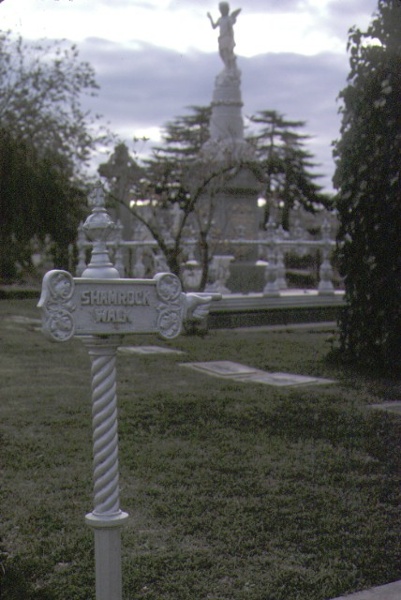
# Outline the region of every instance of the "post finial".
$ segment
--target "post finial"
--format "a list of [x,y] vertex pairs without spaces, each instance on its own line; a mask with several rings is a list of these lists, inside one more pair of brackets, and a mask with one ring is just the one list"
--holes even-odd
[[98,183],[93,189],[88,198],[88,205],[92,208],[98,207],[99,208],[105,208],[105,198],[104,191],[100,184]]
[[82,277],[89,278],[119,278],[120,276],[118,271],[111,263],[107,247],[107,242],[111,236],[116,226],[105,208],[105,201],[104,192],[100,184],[97,184],[92,191],[88,199],[88,204],[92,209],[91,213],[83,224],[83,229],[87,238],[93,243],[93,247],[90,262],[87,268],[82,272]]

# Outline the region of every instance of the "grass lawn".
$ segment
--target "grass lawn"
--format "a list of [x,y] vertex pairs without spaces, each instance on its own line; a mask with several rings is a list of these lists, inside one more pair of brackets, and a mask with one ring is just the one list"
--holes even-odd
[[[401,419],[366,405],[399,398],[397,385],[349,372],[327,361],[330,333],[301,330],[249,333],[213,331],[204,338],[184,336],[168,343],[151,336],[125,337],[125,344],[158,344],[184,351],[185,355],[119,356],[117,364],[119,413],[121,507],[131,515],[122,533],[124,600],[325,600],[352,591],[401,578]],[[64,344],[50,343],[26,318],[40,318],[33,300],[0,301],[1,386],[0,417],[0,600],[85,600],[94,599],[93,533],[84,523],[84,515],[92,509],[92,458],[90,388],[90,363],[85,347],[77,339]],[[335,385],[293,388],[278,388],[214,378],[179,366],[182,361],[231,360],[266,370],[319,376],[338,380]]]

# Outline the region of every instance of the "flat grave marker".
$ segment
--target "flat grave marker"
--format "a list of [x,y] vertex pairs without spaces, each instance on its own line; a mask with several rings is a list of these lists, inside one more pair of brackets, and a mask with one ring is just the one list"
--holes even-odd
[[186,354],[182,351],[166,348],[159,346],[120,346],[117,353],[124,354],[150,355],[167,354]]
[[250,367],[231,361],[224,360],[222,361],[196,362],[190,363],[181,363],[181,366],[186,366],[206,373],[212,375],[228,378],[234,377],[236,378],[240,376],[249,376],[249,375],[257,372],[257,369]]
[[334,380],[294,374],[277,372],[268,372],[230,361],[212,361],[206,362],[180,363],[180,365],[209,375],[242,382],[260,383],[278,387],[296,387],[310,385],[315,385],[334,384]]
[[28,328],[32,328],[35,330],[40,330],[42,322],[41,319],[32,318],[19,315],[13,315],[4,317],[4,321],[10,324],[11,327],[16,326],[24,326]]
[[401,416],[401,401],[394,401],[392,402],[387,402],[379,404],[375,404],[369,405],[369,409],[370,408],[387,412],[400,416]]

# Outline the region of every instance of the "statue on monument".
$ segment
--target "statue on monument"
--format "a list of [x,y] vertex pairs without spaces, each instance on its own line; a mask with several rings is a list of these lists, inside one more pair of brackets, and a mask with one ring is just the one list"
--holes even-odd
[[236,18],[242,9],[237,9],[230,14],[229,4],[226,2],[219,2],[219,9],[222,16],[215,22],[210,13],[206,13],[210,21],[213,29],[220,28],[220,32],[218,40],[219,44],[219,52],[224,64],[227,69],[232,69],[236,67],[236,58],[234,52],[235,43],[234,38],[234,31],[233,26],[236,22]]
[[223,1],[218,4],[222,16],[215,22],[209,13],[207,13],[213,29],[220,27],[219,42],[219,53],[224,64],[222,71],[216,75],[211,106],[212,110],[209,127],[210,136],[208,141],[203,145],[201,154],[203,158],[226,161],[252,160],[253,156],[253,149],[244,139],[244,126],[241,111],[243,105],[241,95],[241,72],[236,63],[234,33],[234,25],[241,8],[231,12],[228,2]]

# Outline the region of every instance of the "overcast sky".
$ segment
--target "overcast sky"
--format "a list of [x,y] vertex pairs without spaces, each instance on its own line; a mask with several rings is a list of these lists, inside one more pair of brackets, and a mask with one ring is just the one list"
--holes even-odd
[[[210,104],[215,77],[222,67],[217,48],[217,30],[213,30],[206,16],[208,10],[216,20],[219,14],[217,0],[5,0],[0,5],[0,29],[9,29],[29,40],[64,38],[77,42],[81,58],[90,62],[95,69],[101,89],[98,98],[91,100],[90,108],[103,115],[113,131],[129,142],[133,137],[145,135],[157,140],[161,125],[179,115],[185,114],[187,106]],[[325,176],[319,182],[329,189],[334,166],[331,155],[331,143],[339,134],[340,121],[336,97],[345,84],[348,71],[348,58],[346,54],[347,32],[353,24],[365,29],[377,5],[377,0],[246,0],[230,4],[232,10],[242,8],[235,27],[237,63],[242,72],[243,117],[254,114],[259,110],[275,109],[290,119],[306,121],[305,133],[313,136],[309,146],[320,166],[317,171]]]

